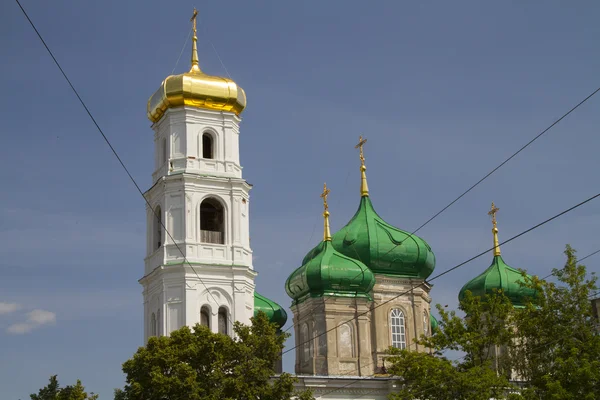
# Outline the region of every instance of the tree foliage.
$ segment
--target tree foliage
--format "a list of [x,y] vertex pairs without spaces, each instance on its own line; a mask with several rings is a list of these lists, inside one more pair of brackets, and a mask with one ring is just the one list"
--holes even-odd
[[[401,389],[393,398],[400,399],[460,399],[519,398],[528,400],[573,399],[600,400],[600,338],[597,321],[593,319],[590,297],[597,289],[595,276],[588,277],[585,266],[578,265],[574,250],[568,244],[565,251],[567,259],[564,268],[552,270],[558,284],[528,276],[523,272],[522,286],[534,289],[536,294],[525,307],[515,308],[501,291],[479,298],[467,293],[458,308],[467,316],[461,319],[455,311],[448,311],[436,305],[441,317],[438,330],[429,337],[421,337],[417,342],[430,350],[428,354],[391,349],[391,373],[400,377]],[[443,356],[449,351],[461,352],[464,356],[451,360]]]
[[[197,325],[192,329],[185,327],[171,333],[169,337],[151,337],[146,346],[139,348],[132,358],[123,364],[123,370],[126,375],[126,385],[122,391],[115,391],[115,396],[122,400],[211,400],[240,399],[287,400],[295,395],[293,384],[295,380],[290,374],[284,373],[275,378],[274,364],[280,357],[286,335],[277,333],[274,325],[269,323],[265,314],[261,313],[253,319],[250,327],[237,322],[234,325],[235,338],[211,332],[207,327]],[[313,398],[309,393],[298,393],[305,400]]]
[[94,400],[98,399],[98,396],[92,392],[89,395],[79,379],[75,385],[69,385],[61,389],[56,375],[50,377],[50,381],[48,385],[39,390],[38,394],[30,394],[30,400]]
[[[446,312],[439,304],[437,308],[441,317],[439,328],[429,337],[423,337],[417,342],[431,351],[424,353],[419,353],[409,350],[390,349],[392,366],[387,370],[393,375],[401,377],[399,391],[391,397],[404,400],[417,399],[458,400],[503,399],[510,392],[511,386],[505,374],[497,374],[493,368],[501,363],[501,359],[494,350],[494,344],[505,345],[509,343],[511,338],[511,331],[508,327],[512,311],[512,305],[502,293],[492,294],[483,300],[468,293],[459,306],[470,318],[460,318],[455,311]],[[465,354],[462,358],[452,361],[442,355],[447,351],[457,351]]]
[[567,259],[563,268],[552,271],[559,283],[548,282],[535,277],[526,279],[525,285],[535,289],[538,295],[531,304],[515,313],[515,323],[518,333],[514,351],[513,366],[522,379],[527,383],[522,395],[528,399],[600,399],[600,339],[597,328],[598,321],[593,318],[590,297],[597,289],[595,276],[588,277],[585,266],[578,264],[575,250],[568,245],[564,253]]

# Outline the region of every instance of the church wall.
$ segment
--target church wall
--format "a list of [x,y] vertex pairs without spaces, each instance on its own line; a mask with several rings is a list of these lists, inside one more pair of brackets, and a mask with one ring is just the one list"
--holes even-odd
[[[242,120],[232,113],[213,111],[184,106],[166,110],[163,119],[152,126],[155,131],[155,170],[153,174],[153,183],[166,174],[183,171],[190,173],[207,174],[222,176],[242,177],[242,170],[239,157],[239,124]],[[202,136],[206,131],[213,139],[213,159],[202,158]],[[162,162],[162,142],[166,138],[166,145],[167,162]]]
[[[296,335],[296,373],[323,375],[371,375],[373,371],[373,365],[371,355],[370,321],[369,301],[365,299],[359,299],[343,297],[326,297],[324,298],[310,298],[292,308]],[[357,318],[357,314],[366,314],[361,316]]]
[[[151,206],[147,206],[147,253],[144,276],[140,281],[144,288],[144,337],[146,341],[151,335],[167,334],[185,325],[193,326],[201,321],[201,308],[206,305],[210,311],[210,327],[215,333],[219,329],[219,308],[227,311],[227,332],[232,335],[233,321],[249,324],[254,310],[254,279],[256,275],[252,265],[252,253],[249,241],[249,193],[251,186],[242,179],[242,170],[239,160],[239,117],[232,113],[207,110],[190,107],[180,107],[167,110],[161,120],[153,125],[155,146],[155,170],[153,174],[153,186],[144,194]],[[162,229],[160,239],[157,232],[159,224],[155,223],[154,209],[161,209],[161,219],[171,236]],[[210,136],[203,142],[203,134]],[[213,203],[202,203],[209,198]],[[207,153],[203,152],[203,146],[207,146]]]
[[[426,283],[422,286],[417,287],[423,280],[392,277],[378,274],[376,278],[376,283],[373,289],[373,315],[371,327],[373,333],[374,361],[378,368],[384,366],[384,359],[389,348],[392,344],[392,335],[391,316],[394,309],[400,309],[404,316],[405,340],[406,348],[413,351],[428,351],[422,346],[413,344],[415,339],[426,333],[430,334],[431,330],[429,319],[424,324],[424,316],[429,316],[431,299],[429,295],[430,286]],[[400,293],[407,293],[397,297]]]

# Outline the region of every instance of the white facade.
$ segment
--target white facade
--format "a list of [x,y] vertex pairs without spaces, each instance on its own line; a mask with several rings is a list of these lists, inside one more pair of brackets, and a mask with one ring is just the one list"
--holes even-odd
[[254,310],[254,279],[256,275],[253,269],[249,235],[249,191],[251,187],[242,177],[242,169],[239,159],[239,124],[241,119],[233,113],[207,110],[189,107],[167,109],[162,119],[153,125],[155,149],[155,170],[153,174],[153,186],[144,194],[151,207],[147,206],[147,248],[144,276],[140,281],[143,287],[144,305],[144,338],[154,335],[165,335],[185,325],[191,326],[197,323],[207,323],[214,332],[231,332],[233,320],[249,324]]

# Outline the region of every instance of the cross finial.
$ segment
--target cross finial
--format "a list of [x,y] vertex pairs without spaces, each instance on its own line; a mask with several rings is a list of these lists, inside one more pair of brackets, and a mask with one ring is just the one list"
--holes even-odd
[[362,135],[360,136],[359,137],[359,143],[354,147],[358,149],[359,149],[360,158],[361,162],[361,166],[364,166],[365,162],[364,154],[363,149],[364,144],[366,144],[367,140],[368,139],[363,139]]
[[330,189],[327,188],[326,183],[324,183],[324,186],[322,194],[320,196],[323,200],[324,207],[324,211],[328,211],[328,207],[327,198],[330,192]]
[[192,23],[193,34],[192,41],[192,51],[191,64],[192,66],[190,72],[200,72],[197,50],[197,29],[196,22],[198,11],[194,8],[192,16],[190,20]]
[[324,241],[331,241],[331,236],[329,224],[329,214],[328,207],[327,198],[331,190],[327,188],[326,183],[324,183],[323,193],[319,196],[323,199],[324,210],[323,214],[324,220]]
[[367,141],[367,139],[363,139],[362,134],[359,138],[359,143],[354,147],[359,149],[360,158],[361,164],[360,171],[361,169],[361,189],[360,189],[362,197],[369,196],[369,194],[366,176],[366,171],[365,160],[364,156],[363,147]]
[[493,228],[492,230],[493,234],[494,248],[494,256],[500,256],[501,254],[499,245],[498,234],[496,215],[497,213],[500,209],[499,208],[495,206],[494,202],[492,202],[491,208],[489,212],[488,211],[488,215],[490,215],[492,219]]
[[196,8],[194,8],[193,13],[193,14],[190,20],[193,24],[193,31],[195,37],[197,32],[196,27],[196,18],[198,14],[198,12]]
[[491,208],[489,212],[488,213],[492,218],[493,227],[496,228],[497,225],[496,214],[500,209],[495,206],[494,202],[492,202]]

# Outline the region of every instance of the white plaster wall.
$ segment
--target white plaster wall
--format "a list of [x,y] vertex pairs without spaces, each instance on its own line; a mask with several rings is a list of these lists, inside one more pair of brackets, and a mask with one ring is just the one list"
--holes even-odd
[[[228,311],[229,332],[233,332],[233,320],[249,324],[254,308],[254,279],[256,275],[252,265],[252,253],[249,241],[249,193],[251,186],[242,179],[242,169],[239,163],[239,119],[235,114],[184,107],[168,110],[160,121],[153,125],[155,146],[155,170],[153,174],[153,186],[144,194],[151,206],[146,206],[147,232],[147,250],[144,276],[140,281],[143,287],[144,305],[144,337],[146,342],[152,331],[150,321],[152,313],[160,315],[159,332],[166,335],[185,325],[191,326],[200,322],[200,309],[205,305],[211,309],[211,330],[218,332],[218,309],[224,306]],[[200,205],[208,196],[220,202],[224,210],[224,244],[200,243]],[[162,220],[171,236],[163,233],[162,245],[155,250],[154,210],[159,204],[161,208]],[[202,135],[208,131],[213,137],[214,159],[202,160]],[[166,143],[166,160],[162,152],[163,138]]]

